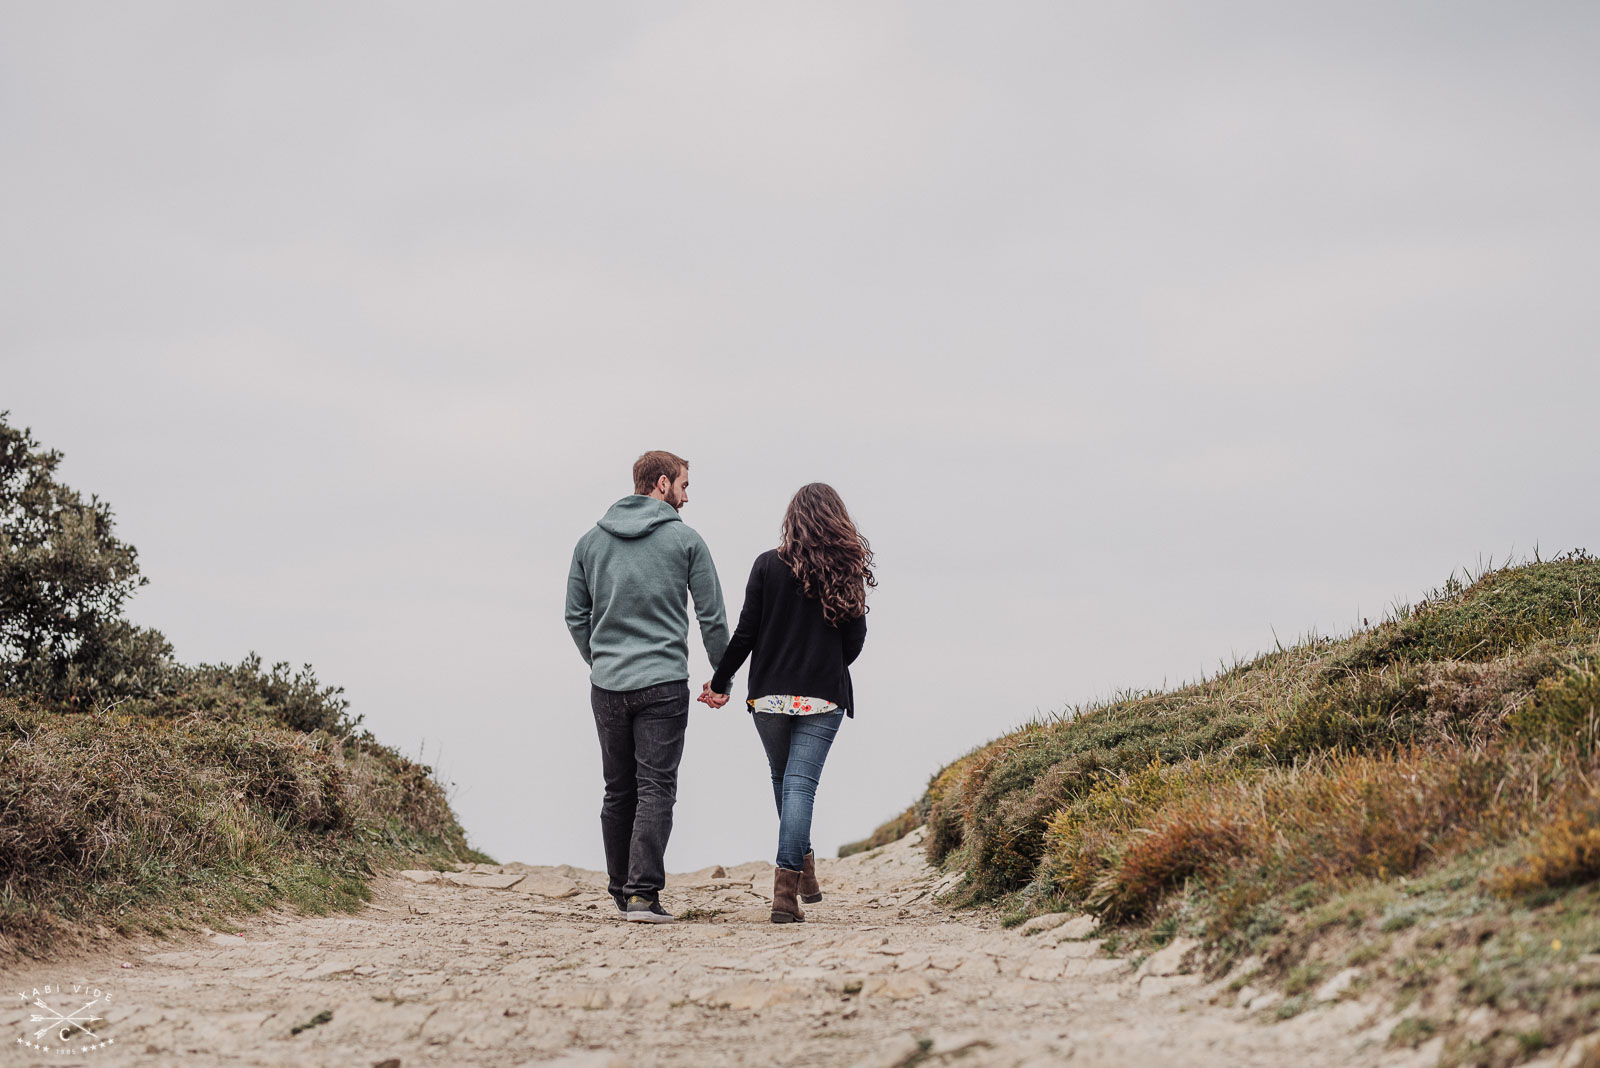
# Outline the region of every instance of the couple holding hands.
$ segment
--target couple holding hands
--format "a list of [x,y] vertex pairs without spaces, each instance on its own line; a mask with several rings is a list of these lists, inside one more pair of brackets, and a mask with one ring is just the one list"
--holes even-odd
[[750,659],[747,705],[767,756],[780,821],[771,919],[775,924],[804,921],[802,904],[821,900],[809,837],[815,793],[828,752],[843,719],[855,710],[849,668],[865,644],[866,589],[875,585],[872,553],[833,487],[817,482],[799,488],[784,512],[779,547],[759,554],[751,570],[739,621],[730,638],[720,586],[708,548],[677,514],[688,501],[688,462],[671,453],[652,450],[634,463],[634,493],[617,502],[577,544],[568,576],[565,622],[591,671],[591,702],[600,742],[605,791],[600,817],[611,893],[620,914],[629,921],[667,923],[674,918],[659,902],[688,716],[687,601],[691,595],[705,648],[716,671],[697,699],[715,709],[728,703],[733,675]]

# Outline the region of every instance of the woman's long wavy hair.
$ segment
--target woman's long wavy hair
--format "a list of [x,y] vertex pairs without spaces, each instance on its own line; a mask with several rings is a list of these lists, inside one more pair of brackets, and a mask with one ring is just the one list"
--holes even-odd
[[866,590],[877,585],[872,568],[874,557],[868,540],[859,533],[838,493],[830,485],[818,482],[805,485],[797,491],[788,506],[782,524],[779,556],[800,581],[805,595],[820,601],[826,622],[836,626],[844,620],[862,617],[867,611]]

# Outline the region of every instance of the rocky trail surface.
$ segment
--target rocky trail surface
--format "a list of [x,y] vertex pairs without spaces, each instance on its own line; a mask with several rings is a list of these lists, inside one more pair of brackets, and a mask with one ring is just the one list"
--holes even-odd
[[[1294,1066],[1432,1063],[1438,1050],[1394,1050],[1385,1044],[1396,1018],[1345,990],[1330,990],[1317,1006],[1289,1020],[1277,1020],[1267,995],[1189,973],[1182,940],[1140,963],[1107,955],[1087,918],[1041,917],[1020,929],[1003,929],[991,913],[946,910],[935,900],[942,887],[921,859],[920,832],[887,848],[818,864],[825,897],[799,926],[768,923],[771,867],[755,863],[671,877],[664,902],[681,916],[673,926],[626,923],[617,915],[598,872],[511,864],[448,873],[408,872],[380,881],[373,903],[358,914],[319,918],[276,914],[247,918],[237,932],[186,936],[176,942],[5,970],[7,1064],[356,1066],[689,1065],[963,1066],[1080,1065]],[[66,987],[42,999],[62,1014],[78,1008],[74,985],[110,993],[94,1035],[36,1040],[35,1008],[18,996],[55,983]]]

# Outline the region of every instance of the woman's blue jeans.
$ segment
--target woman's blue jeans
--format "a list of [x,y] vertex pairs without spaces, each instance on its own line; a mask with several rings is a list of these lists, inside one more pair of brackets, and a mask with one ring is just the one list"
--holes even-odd
[[841,711],[823,715],[799,715],[751,713],[767,755],[779,817],[779,841],[776,862],[778,867],[796,871],[803,870],[804,855],[811,851],[810,832],[815,795],[826,757],[845,714]]

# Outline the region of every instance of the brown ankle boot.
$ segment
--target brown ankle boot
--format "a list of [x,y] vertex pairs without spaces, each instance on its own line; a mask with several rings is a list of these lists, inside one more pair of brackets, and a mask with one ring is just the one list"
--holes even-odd
[[814,851],[808,851],[803,858],[803,868],[798,887],[798,891],[801,901],[808,904],[813,904],[821,901],[823,895],[815,873],[815,862]]
[[798,900],[798,887],[802,872],[779,867],[775,869],[775,879],[771,921],[777,923],[804,922],[805,916]]

